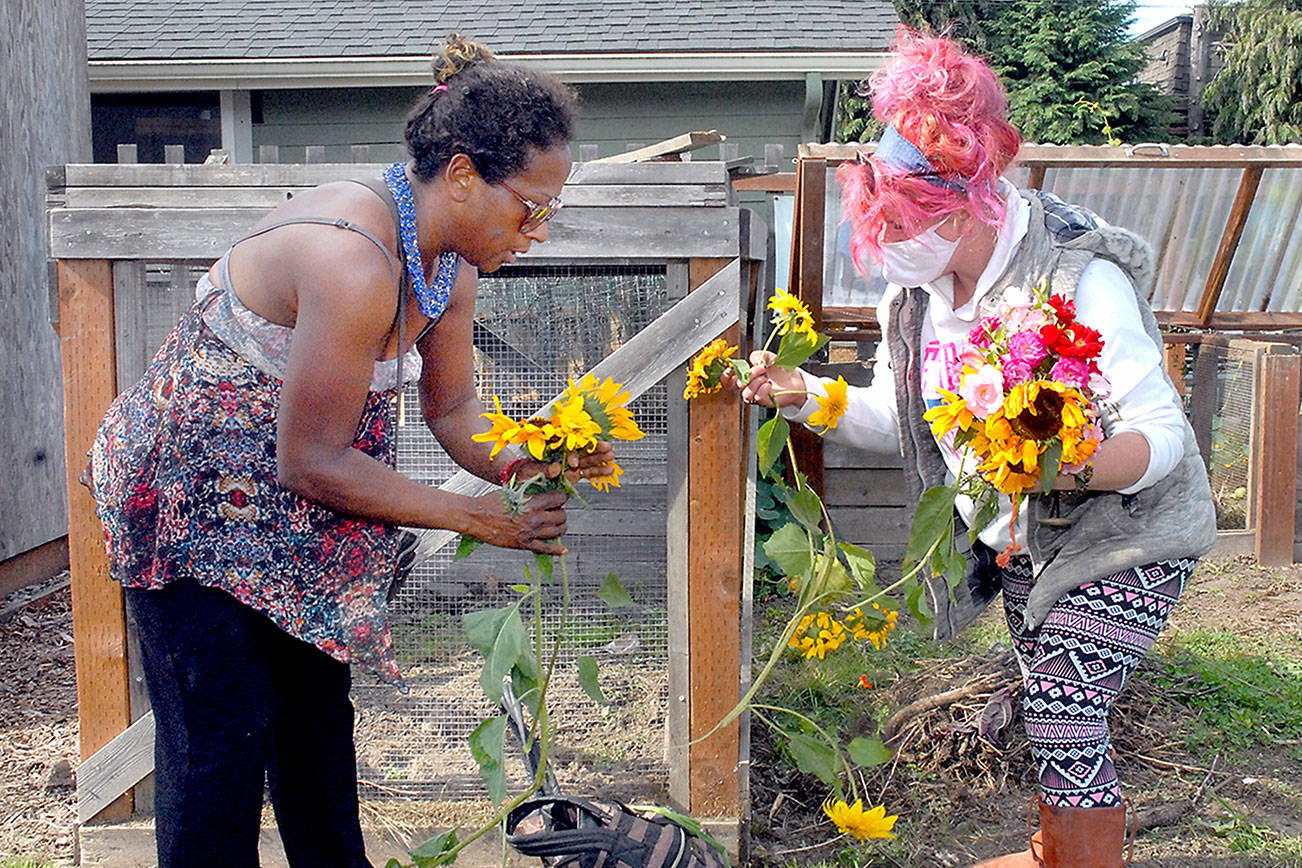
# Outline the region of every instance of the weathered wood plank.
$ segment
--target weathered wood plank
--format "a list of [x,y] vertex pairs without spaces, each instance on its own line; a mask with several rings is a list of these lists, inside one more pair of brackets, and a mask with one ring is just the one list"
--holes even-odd
[[[686,367],[680,364],[666,379],[671,398],[667,407],[666,463],[666,567],[668,635],[668,700],[666,712],[666,757],[669,795],[679,809],[686,811],[690,802],[690,760],[688,746],[691,737],[689,691],[688,569],[690,526],[688,503],[688,403],[675,399],[685,389]],[[681,301],[690,289],[688,268],[683,266],[670,269],[666,276],[669,298]],[[698,296],[694,301],[701,302],[707,296]]]
[[[78,481],[100,420],[116,394],[113,330],[113,300],[110,263],[103,261],[59,263],[60,331],[63,361],[65,432],[67,470],[66,489],[69,507],[69,545],[81,755],[88,758],[130,724],[124,603],[121,588],[109,578],[102,531],[91,496]],[[109,813],[118,820],[130,815],[130,798],[114,804]]]
[[155,718],[150,710],[78,766],[76,775],[79,824],[88,822],[153,771],[154,757]]
[[1282,354],[1267,353],[1259,357],[1262,368],[1258,371],[1252,460],[1258,469],[1258,484],[1252,504],[1257,535],[1255,548],[1258,562],[1264,566],[1281,566],[1293,563],[1295,523],[1299,393],[1302,358],[1294,353]]
[[[63,259],[177,259],[214,260],[266,213],[266,209],[217,208],[177,209],[57,209],[50,211],[50,255]],[[602,259],[617,258],[662,260],[672,258],[736,255],[739,243],[739,218],[736,209],[685,207],[605,207],[601,208],[566,208],[549,224],[550,240],[538,249],[549,258]]]
[[697,150],[712,144],[723,142],[725,137],[714,130],[684,133],[654,144],[597,160],[594,162],[609,163],[629,163],[673,156]]
[[[104,164],[70,164],[66,166],[66,184],[71,187],[127,186],[132,187],[173,186],[179,187],[266,186],[308,187],[354,177],[377,176],[390,164],[384,163],[354,162],[352,163],[187,165],[143,164],[126,165]],[[632,185],[649,184],[726,184],[728,180],[725,164],[717,161],[692,161],[688,162],[642,163],[623,164],[594,162],[576,163],[568,183]]]
[[913,512],[911,508],[903,506],[893,507],[884,505],[869,509],[858,507],[841,507],[835,510],[829,510],[839,538],[872,548],[882,543],[906,543]]
[[[795,294],[807,305],[817,328],[823,329],[822,301],[823,295],[825,206],[827,173],[825,160],[810,159],[800,161],[797,172],[796,221],[799,226],[793,251],[792,279]],[[791,443],[796,463],[807,478],[812,489],[821,495],[824,489],[823,443],[821,437],[803,426],[797,426],[791,433]]]
[[[104,208],[245,208],[263,211],[274,208],[311,187],[277,186],[184,187],[62,187],[62,207],[77,209]],[[727,204],[728,194],[725,184],[675,184],[605,185],[571,184],[564,188],[561,196],[567,208],[586,207],[719,207]]]
[[869,469],[853,467],[830,469],[825,478],[825,502],[830,507],[908,507],[909,503],[903,469]]

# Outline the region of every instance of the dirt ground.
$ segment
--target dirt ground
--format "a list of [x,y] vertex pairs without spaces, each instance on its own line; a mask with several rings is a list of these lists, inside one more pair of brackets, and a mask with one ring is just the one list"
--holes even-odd
[[[752,806],[755,863],[768,866],[827,863],[882,866],[967,866],[978,860],[1026,847],[1030,798],[1035,791],[1035,778],[1014,697],[1012,719],[992,741],[980,739],[971,726],[995,690],[1019,680],[1011,650],[997,646],[988,653],[938,662],[915,677],[884,687],[883,701],[896,708],[917,699],[968,686],[971,695],[913,718],[890,744],[897,749],[897,763],[867,778],[869,798],[900,814],[897,842],[850,847],[846,839],[831,841],[817,804],[802,802],[801,792],[826,792],[823,786],[774,761],[773,748],[759,732],[753,755]],[[1295,737],[1252,752],[1190,754],[1182,737],[1198,720],[1176,693],[1158,683],[1151,656],[1128,683],[1110,717],[1123,793],[1140,813],[1133,865],[1154,868],[1248,868],[1302,868],[1302,856],[1261,851],[1251,840],[1302,836],[1302,754]],[[1270,635],[1302,637],[1302,565],[1281,569],[1261,568],[1247,558],[1205,561],[1197,571],[1158,646],[1174,631],[1221,628],[1249,640]]]
[[[981,711],[990,692],[1015,678],[1010,653],[992,652],[938,663],[911,682],[884,686],[894,704],[969,685],[972,695],[901,728],[898,761],[869,780],[871,795],[901,813],[900,839],[889,847],[847,851],[846,841],[831,841],[813,793],[822,791],[772,759],[772,748],[757,727],[752,759],[753,840],[757,864],[811,864],[828,861],[861,865],[958,866],[1020,846],[1026,838],[1026,807],[1034,783],[1019,722],[1011,720],[998,744],[979,740],[964,729],[963,718]],[[1141,825],[1151,826],[1138,837],[1134,865],[1158,868],[1269,866],[1273,868],[1302,868],[1302,861],[1263,861],[1259,853],[1235,851],[1237,837],[1213,833],[1226,825],[1226,805],[1249,827],[1287,836],[1302,836],[1302,767],[1296,742],[1278,743],[1245,759],[1215,754],[1196,756],[1184,751],[1181,733],[1195,722],[1186,707],[1174,701],[1146,666],[1138,672],[1114,711],[1113,730],[1125,792],[1141,810]],[[4,614],[0,629],[0,858],[28,858],[69,865],[74,858],[75,784],[77,726],[70,602],[67,589]],[[1302,636],[1302,566],[1268,570],[1238,558],[1203,563],[1172,620],[1176,629],[1221,628],[1245,637],[1277,635]],[[941,712],[950,716],[950,725],[935,725]],[[915,766],[911,776],[899,767],[905,762]]]

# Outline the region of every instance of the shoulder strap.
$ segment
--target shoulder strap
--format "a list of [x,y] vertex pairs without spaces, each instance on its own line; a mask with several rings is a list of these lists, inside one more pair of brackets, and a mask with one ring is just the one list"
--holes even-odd
[[395,281],[399,281],[400,273],[399,264],[393,253],[376,235],[365,228],[344,218],[311,217],[307,216],[281,220],[260,228],[243,236],[231,244],[231,248],[242,242],[287,225],[302,224],[312,224],[333,226],[358,233],[374,244],[385,256]]

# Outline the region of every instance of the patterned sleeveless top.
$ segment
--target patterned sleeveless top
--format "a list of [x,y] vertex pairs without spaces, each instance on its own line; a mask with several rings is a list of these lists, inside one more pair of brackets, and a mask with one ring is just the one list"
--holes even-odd
[[[387,681],[402,685],[388,626],[386,595],[395,567],[398,528],[338,514],[284,489],[276,480],[276,415],[292,330],[263,319],[243,305],[230,289],[228,253],[217,263],[219,289],[204,275],[197,288],[198,298],[155,355],[142,379],[118,396],[107,413],[92,447],[93,491],[104,527],[112,577],[125,587],[156,589],[183,577],[225,591],[294,636],[312,644],[341,662],[356,662],[377,671]],[[395,459],[396,359],[377,363],[352,446],[391,467]],[[420,359],[414,348],[401,363],[405,381],[419,375]],[[453,256],[440,258],[439,271],[450,268],[454,278],[458,260]],[[328,222],[366,234],[393,259],[392,253],[364,229]]]

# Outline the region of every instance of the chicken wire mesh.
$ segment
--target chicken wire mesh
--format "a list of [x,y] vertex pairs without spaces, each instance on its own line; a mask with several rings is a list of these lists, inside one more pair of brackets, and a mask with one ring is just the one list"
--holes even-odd
[[[561,622],[559,581],[545,591],[541,626],[546,646],[562,635],[567,649],[559,659],[550,704],[558,735],[557,774],[564,786],[628,798],[663,798],[666,784],[663,726],[667,701],[666,476],[667,392],[660,384],[631,404],[645,439],[618,445],[618,460],[625,471],[621,487],[605,494],[584,486],[583,495],[592,509],[570,508],[566,565],[571,596],[570,617]],[[467,612],[506,605],[519,597],[510,587],[523,581],[534,560],[529,554],[483,547],[464,560],[454,561],[452,544],[420,564],[391,603],[392,634],[411,693],[404,695],[379,685],[356,685],[358,762],[361,779],[380,792],[420,798],[465,799],[486,794],[466,741],[480,721],[496,712],[478,685],[480,658],[465,641],[460,619]],[[504,411],[518,418],[529,414],[640,331],[669,306],[663,266],[532,266],[509,268],[481,278],[474,331],[479,390],[487,402],[497,395]],[[458,470],[422,422],[414,387],[404,397],[399,438],[399,469],[408,476],[436,486]],[[596,705],[578,686],[574,665],[578,654],[595,657],[610,706]],[[612,610],[596,594],[609,573],[615,573],[637,602],[632,608]],[[508,770],[517,788],[524,783],[521,763],[509,762]]]
[[[555,771],[562,785],[578,792],[663,801],[667,796],[664,725],[667,702],[666,471],[667,389],[660,383],[631,403],[644,439],[617,444],[622,486],[604,494],[583,485],[590,511],[571,505],[566,540],[572,615],[562,624],[558,618],[560,587],[546,590],[542,625],[545,644],[564,634],[568,648],[559,661],[549,703],[558,736]],[[460,620],[466,612],[501,606],[519,597],[509,586],[523,582],[533,556],[486,546],[455,563],[451,544],[419,564],[391,602],[392,636],[410,692],[404,695],[363,675],[354,682],[358,763],[364,797],[463,800],[487,795],[466,743],[479,721],[495,712],[478,685],[480,659],[465,639]],[[504,412],[524,417],[631,338],[669,307],[665,266],[547,266],[513,266],[480,278],[474,333],[478,391],[488,401],[498,395]],[[208,264],[157,262],[144,267],[145,339],[152,354],[193,300],[193,287]],[[414,385],[400,402],[399,471],[430,486],[445,482],[458,468],[423,424]],[[595,657],[609,706],[598,706],[578,687],[574,663],[578,654]],[[636,601],[633,607],[612,610],[595,593],[610,573],[615,573]],[[517,791],[525,778],[508,736],[508,775]]]

